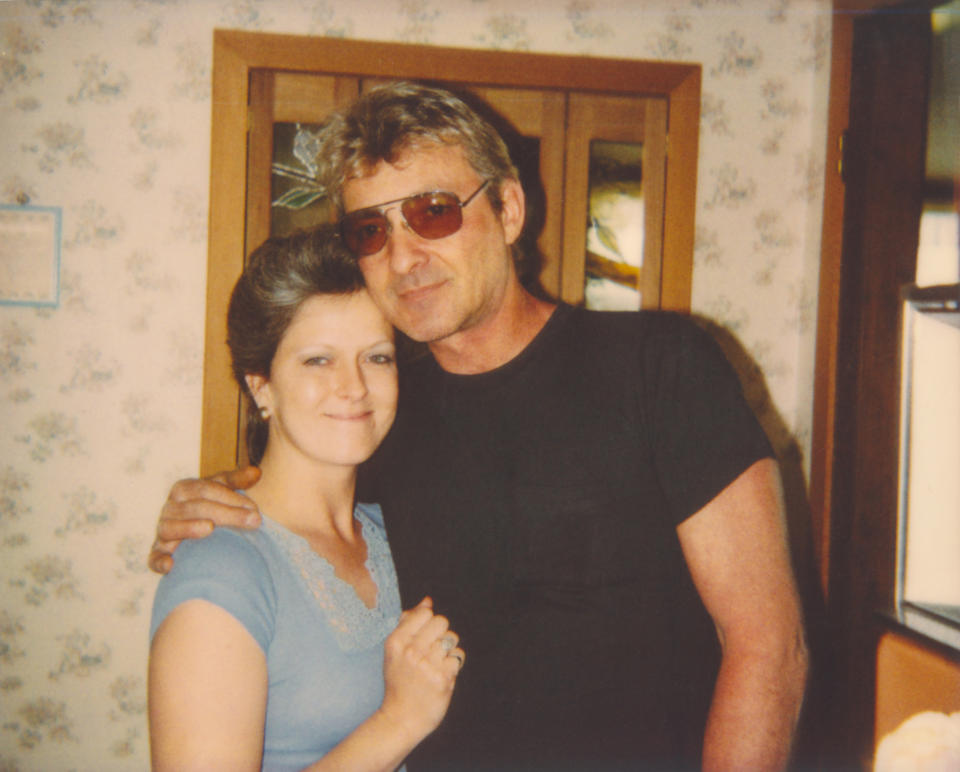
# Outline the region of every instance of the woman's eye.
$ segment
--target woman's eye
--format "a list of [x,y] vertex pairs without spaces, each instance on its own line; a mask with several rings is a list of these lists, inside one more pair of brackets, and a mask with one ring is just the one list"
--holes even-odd
[[304,364],[310,366],[321,366],[325,365],[329,363],[329,358],[324,356],[315,356],[309,358],[305,360]]
[[369,361],[375,364],[387,365],[392,364],[395,360],[393,355],[389,354],[371,354],[368,358]]

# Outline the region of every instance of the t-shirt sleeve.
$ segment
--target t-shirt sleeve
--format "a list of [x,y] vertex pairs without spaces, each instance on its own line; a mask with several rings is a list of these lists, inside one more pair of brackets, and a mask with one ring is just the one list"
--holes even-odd
[[774,455],[768,439],[743,395],[739,379],[714,338],[689,320],[678,316],[668,318],[663,334],[655,336],[645,349],[644,382],[654,408],[649,418],[658,477],[678,524],[697,512],[757,460]]
[[211,535],[203,539],[184,541],[176,551],[174,567],[159,583],[154,600],[150,630],[151,641],[164,619],[180,604],[193,599],[203,599],[221,607],[237,619],[251,634],[265,653],[273,636],[276,606],[276,598],[267,561],[257,548],[244,536],[227,528],[216,528]]

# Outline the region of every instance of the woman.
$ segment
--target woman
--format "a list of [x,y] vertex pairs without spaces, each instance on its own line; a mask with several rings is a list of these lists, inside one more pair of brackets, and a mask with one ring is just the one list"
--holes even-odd
[[358,268],[329,228],[269,241],[255,251],[234,290],[228,314],[228,339],[235,377],[252,405],[248,439],[251,458],[263,475],[248,492],[264,516],[261,529],[249,533],[219,528],[209,538],[182,546],[172,572],[160,582],[154,604],[149,679],[149,714],[153,769],[391,770],[443,720],[464,655],[445,619],[433,613],[429,598],[401,615],[397,584],[378,506],[354,503],[357,466],[371,455],[391,426],[396,410],[397,378],[393,330],[366,293]]

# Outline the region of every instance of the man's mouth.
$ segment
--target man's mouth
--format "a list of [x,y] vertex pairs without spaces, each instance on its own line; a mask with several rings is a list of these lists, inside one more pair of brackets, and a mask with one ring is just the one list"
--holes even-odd
[[396,294],[399,299],[405,303],[418,303],[429,297],[433,292],[441,287],[445,282],[445,280],[438,281],[426,284],[419,284],[415,287],[403,288],[399,289]]

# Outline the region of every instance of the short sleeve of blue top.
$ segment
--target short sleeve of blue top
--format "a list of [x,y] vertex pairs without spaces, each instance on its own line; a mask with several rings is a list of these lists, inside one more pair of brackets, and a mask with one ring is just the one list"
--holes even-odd
[[367,566],[378,588],[377,606],[371,610],[359,599],[352,587],[335,576],[332,567],[309,547],[306,541],[264,516],[262,528],[252,532],[219,527],[206,539],[184,542],[177,550],[174,568],[159,584],[154,602],[150,632],[151,640],[165,617],[180,604],[191,599],[203,599],[220,606],[242,623],[266,655],[269,681],[264,739],[263,770],[278,771],[299,770],[322,757],[379,707],[383,697],[383,642],[398,622],[400,607],[396,576],[385,535],[379,506],[359,504],[354,515],[361,522],[368,551]]

